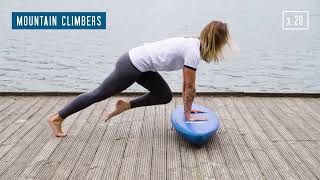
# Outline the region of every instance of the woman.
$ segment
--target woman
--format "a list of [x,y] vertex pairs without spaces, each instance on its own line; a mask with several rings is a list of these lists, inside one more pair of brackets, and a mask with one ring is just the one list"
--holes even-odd
[[198,111],[191,108],[196,92],[195,85],[196,71],[201,59],[208,63],[212,62],[218,62],[223,46],[229,42],[229,32],[226,23],[218,21],[212,21],[204,27],[199,38],[172,38],[152,43],[146,43],[142,46],[137,47],[122,55],[117,62],[114,71],[103,81],[101,85],[92,91],[81,94],[75,98],[63,108],[59,111],[51,116],[48,121],[50,126],[57,137],[63,137],[67,135],[61,129],[63,120],[70,115],[83,109],[94,103],[104,100],[124,90],[136,82],[150,91],[144,95],[128,102],[119,99],[116,105],[115,110],[108,114],[107,120],[125,111],[137,107],[164,104],[169,103],[172,99],[172,93],[168,85],[157,71],[170,71],[183,69],[183,89],[182,93],[183,97],[185,116],[187,120],[204,120],[206,117],[197,117],[190,114],[194,112]]

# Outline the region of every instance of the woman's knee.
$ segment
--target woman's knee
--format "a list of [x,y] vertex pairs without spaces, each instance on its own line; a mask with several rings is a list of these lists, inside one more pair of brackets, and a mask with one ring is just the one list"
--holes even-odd
[[173,97],[173,95],[171,91],[167,96],[166,100],[167,102],[165,103],[168,103],[172,101]]
[[161,100],[162,104],[166,104],[170,102],[171,102],[172,98],[173,100],[173,95],[171,91],[161,96]]

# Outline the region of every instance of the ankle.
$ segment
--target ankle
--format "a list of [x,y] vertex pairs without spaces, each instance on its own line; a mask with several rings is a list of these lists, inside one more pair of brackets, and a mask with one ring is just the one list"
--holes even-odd
[[54,121],[63,121],[64,120],[57,112],[54,116]]

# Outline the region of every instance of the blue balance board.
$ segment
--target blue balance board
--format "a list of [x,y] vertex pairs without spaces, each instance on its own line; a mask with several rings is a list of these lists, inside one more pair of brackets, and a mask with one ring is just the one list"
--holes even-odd
[[192,113],[192,115],[197,116],[203,116],[207,117],[208,120],[195,121],[190,121],[186,119],[184,112],[184,106],[182,105],[177,106],[176,109],[173,110],[171,114],[171,121],[172,125],[178,133],[184,137],[187,141],[193,144],[201,145],[207,143],[212,136],[217,132],[220,125],[219,120],[217,115],[209,109],[203,106],[195,104],[193,104],[191,109],[195,109],[204,112],[202,113]]

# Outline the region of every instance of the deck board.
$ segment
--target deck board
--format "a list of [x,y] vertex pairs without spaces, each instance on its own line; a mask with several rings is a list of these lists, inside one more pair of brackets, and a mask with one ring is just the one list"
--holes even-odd
[[172,109],[176,106],[182,104],[182,98],[176,95],[169,104],[136,108],[125,112],[109,121],[104,121],[107,113],[111,111],[119,98],[129,100],[138,96],[118,95],[90,106],[68,117],[65,121],[63,128],[68,134],[65,138],[57,138],[53,136],[46,121],[49,115],[55,112],[76,96],[48,96],[44,95],[34,96],[0,96],[0,179],[170,179],[316,179],[320,179],[320,99],[313,97],[262,97],[240,96],[242,97],[200,95],[195,98],[195,103],[204,105],[216,112],[220,119],[221,126],[218,132],[206,145],[199,147],[190,144],[172,129],[169,118]]
[[[17,139],[13,139],[11,144],[8,146],[12,147],[1,159],[2,164],[0,172],[0,177],[6,179],[10,179],[5,177],[10,177],[20,173],[26,169],[31,158],[37,155],[37,154],[41,148],[46,142],[49,138],[47,128],[45,123],[43,120],[48,115],[54,112],[60,106],[66,103],[67,98],[55,98],[58,100],[53,103],[49,103],[44,106],[39,112],[39,114],[32,116],[28,121],[31,125],[34,121],[39,122],[23,135]],[[8,171],[4,171],[3,172],[4,168],[8,168]],[[27,125],[25,128],[28,129]]]

